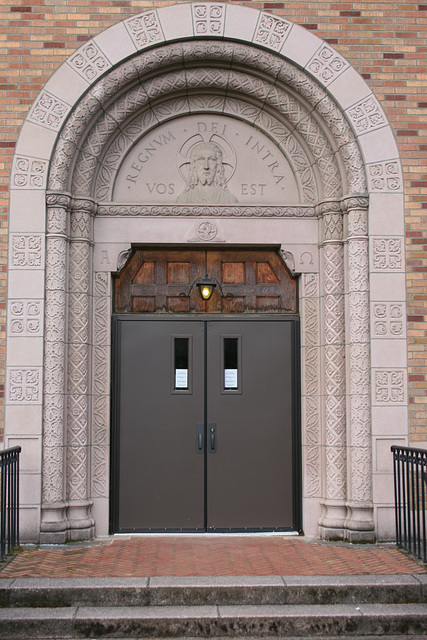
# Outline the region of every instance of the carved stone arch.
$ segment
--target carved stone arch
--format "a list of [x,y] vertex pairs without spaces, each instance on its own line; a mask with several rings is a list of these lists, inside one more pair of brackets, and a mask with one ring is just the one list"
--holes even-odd
[[[363,192],[365,187],[360,156],[349,127],[327,94],[312,80],[313,87],[307,87],[307,77],[304,84],[305,95],[299,96],[298,91],[302,82],[299,71],[289,63],[283,64],[276,77],[269,78],[272,54],[265,54],[257,69],[263,69],[264,77],[255,76],[249,67],[237,70],[231,68],[233,58],[230,52],[227,69],[208,66],[211,62],[208,57],[212,46],[209,41],[201,41],[192,46],[205,53],[203,67],[194,68],[194,50],[182,49],[186,71],[170,70],[167,63],[153,79],[151,67],[145,79],[139,68],[139,85],[136,68],[128,62],[101,79],[86,98],[82,106],[90,111],[90,125],[85,129],[79,112],[72,114],[69,123],[65,138],[60,140],[55,154],[49,184],[53,190],[70,188],[73,193],[93,197],[94,172],[99,172],[99,164],[107,147],[131,118],[145,108],[147,120],[149,114],[154,122],[164,120],[164,114],[159,114],[161,104],[176,93],[178,105],[176,114],[194,111],[191,107],[191,94],[209,89],[231,98],[242,97],[259,110],[253,124],[257,125],[265,118],[273,116],[283,118],[289,137],[302,141],[311,157],[309,164],[315,166],[321,178],[319,198],[339,196],[344,192]],[[168,49],[164,58],[169,62],[178,45],[165,45],[162,50]],[[112,96],[108,80],[118,94],[118,98]],[[69,165],[69,156],[74,145],[74,157]],[[292,86],[291,94],[286,91],[286,82]],[[72,119],[80,120],[77,129]],[[54,167],[60,167],[60,177]],[[65,171],[64,160],[69,170]]]
[[[340,54],[307,30],[284,19],[239,5],[215,3],[181,3],[128,18],[81,46],[51,78],[31,107],[16,147],[11,180],[9,301],[33,301],[45,309],[43,352],[26,344],[27,363],[16,349],[7,351],[7,410],[12,415],[6,436],[18,443],[20,435],[13,431],[18,409],[31,413],[32,437],[41,460],[42,500],[26,506],[22,518],[24,538],[50,541],[85,538],[108,530],[109,383],[111,275],[133,243],[197,243],[200,225],[215,225],[214,242],[280,245],[282,257],[301,278],[303,459],[305,531],[310,534],[368,539],[385,533],[392,504],[373,504],[375,430],[382,408],[394,409],[387,395],[388,386],[398,384],[399,421],[407,402],[404,388],[405,363],[388,355],[385,368],[378,363],[380,337],[369,329],[369,298],[387,312],[391,294],[404,315],[403,252],[403,186],[398,151],[384,113],[370,89]],[[247,206],[165,206],[110,202],[112,183],[126,155],[143,133],[172,119],[205,113],[238,119],[268,137],[288,160],[298,183],[300,202],[264,206],[257,201]],[[24,403],[13,391],[19,380],[38,380],[37,391]],[[385,211],[390,212],[384,237]]]

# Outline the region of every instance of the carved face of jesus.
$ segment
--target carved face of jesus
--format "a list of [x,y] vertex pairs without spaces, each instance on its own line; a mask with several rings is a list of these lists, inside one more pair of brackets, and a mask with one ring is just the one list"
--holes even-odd
[[218,161],[216,149],[213,144],[206,143],[200,143],[193,151],[192,160],[198,180],[201,185],[212,185],[217,171]]

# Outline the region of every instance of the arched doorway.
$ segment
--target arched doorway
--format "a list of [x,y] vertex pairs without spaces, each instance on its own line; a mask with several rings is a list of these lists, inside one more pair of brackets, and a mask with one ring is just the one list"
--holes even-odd
[[[387,331],[370,331],[370,314],[386,317],[397,309],[404,316],[403,193],[398,152],[386,117],[372,92],[344,58],[310,32],[282,18],[240,6],[212,3],[181,3],[132,17],[113,27],[114,37],[103,34],[84,44],[52,77],[30,110],[16,149],[12,180],[9,287],[10,315],[19,308],[45,317],[36,334],[16,336],[7,356],[6,441],[25,445],[29,462],[22,475],[28,501],[22,507],[23,538],[55,541],[85,538],[108,532],[109,490],[112,273],[120,272],[133,246],[276,247],[292,274],[298,275],[301,322],[302,484],[305,533],[371,540],[376,529],[385,538],[393,520],[392,497],[384,495],[385,476],[376,456],[388,444],[387,420],[406,425],[406,363],[389,340],[386,359],[382,358]],[[200,173],[195,181],[193,169],[202,148],[217,168],[222,165],[222,179],[202,190]]]
[[[112,531],[297,531],[301,530],[299,390],[297,292],[296,284],[276,251],[257,249],[192,249],[137,249],[114,281],[114,407],[112,467]],[[192,284],[206,273],[213,277],[217,288],[206,302]]]

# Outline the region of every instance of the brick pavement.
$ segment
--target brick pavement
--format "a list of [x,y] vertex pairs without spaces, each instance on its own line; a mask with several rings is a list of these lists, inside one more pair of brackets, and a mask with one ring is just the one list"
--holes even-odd
[[144,577],[167,576],[311,575],[401,574],[416,574],[425,573],[426,569],[397,549],[372,545],[352,545],[278,536],[267,537],[213,536],[142,536],[144,537],[113,538],[88,546],[73,546],[44,549],[25,549],[0,570],[0,578],[21,577]]

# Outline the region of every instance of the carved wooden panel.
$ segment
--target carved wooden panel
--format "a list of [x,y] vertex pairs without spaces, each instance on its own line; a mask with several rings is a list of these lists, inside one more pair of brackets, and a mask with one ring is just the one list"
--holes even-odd
[[[248,249],[218,250],[188,250],[136,249],[118,276],[114,280],[114,312],[119,313],[197,313],[297,313],[297,281],[289,273],[278,253],[273,250]],[[193,283],[199,278],[203,278],[206,274],[221,284],[222,292],[217,286],[210,301],[202,300],[195,286],[190,290]]]

